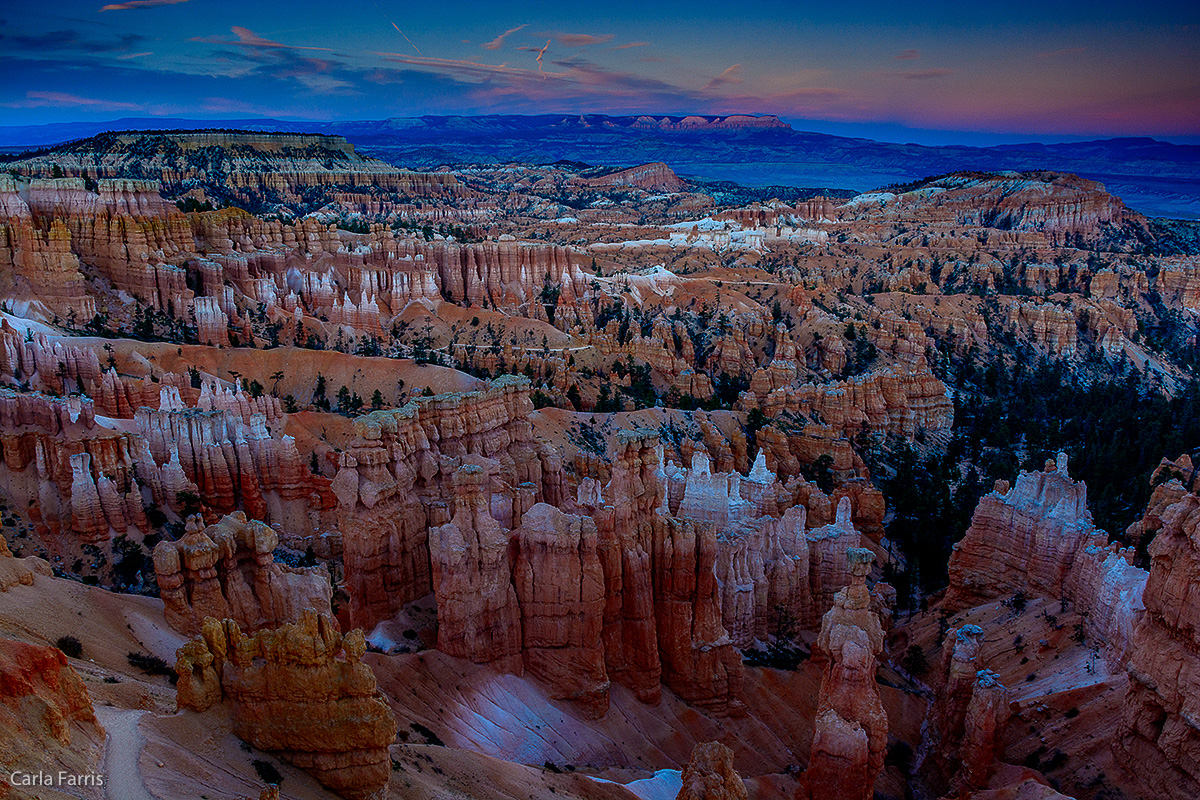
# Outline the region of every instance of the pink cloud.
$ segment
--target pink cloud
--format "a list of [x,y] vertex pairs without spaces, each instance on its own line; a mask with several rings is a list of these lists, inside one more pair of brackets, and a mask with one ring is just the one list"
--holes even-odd
[[500,49],[504,44],[506,38],[511,35],[527,27],[529,24],[522,24],[505,31],[492,40],[480,46],[484,49],[493,51]]
[[739,84],[743,82],[740,76],[741,64],[734,64],[727,68],[718,76],[710,81],[704,88],[705,91],[713,90],[727,84]]
[[896,60],[916,60],[921,58],[921,51],[914,49],[906,49],[896,56]]
[[333,48],[288,45],[261,37],[250,29],[240,26],[233,26],[230,31],[236,36],[236,40],[218,37],[192,37],[189,41],[212,44],[228,45],[251,48],[267,48],[297,50],[332,51]]
[[937,69],[921,70],[915,70],[881,73],[887,77],[891,77],[900,78],[906,80],[928,80],[941,78],[953,74],[953,70],[942,68]]
[[178,4],[189,2],[189,0],[129,0],[126,2],[116,3],[103,6],[99,11],[132,10],[161,6]]
[[9,107],[18,108],[63,107],[78,107],[93,108],[99,110],[132,110],[144,108],[138,104],[83,97],[74,94],[58,92],[31,91],[26,93],[26,100],[3,104]]
[[586,34],[573,34],[564,33],[560,34],[554,34],[552,38],[562,46],[571,47],[580,47],[607,43],[613,39],[613,34],[596,35]]

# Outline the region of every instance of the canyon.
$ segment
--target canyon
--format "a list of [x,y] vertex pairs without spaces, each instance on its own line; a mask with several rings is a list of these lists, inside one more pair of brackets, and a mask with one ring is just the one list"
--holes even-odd
[[[606,167],[481,163],[413,172],[361,154],[343,137],[296,132],[164,131],[107,133],[12,160],[0,183],[0,705],[20,738],[0,755],[9,774],[42,749],[72,770],[108,769],[121,758],[149,796],[269,797],[710,798],[1181,798],[1200,791],[1197,501],[1190,435],[1200,256],[1093,180],[1057,172],[961,172],[865,192],[731,203],[662,162]],[[1125,451],[1119,465],[1069,410],[1049,420],[1029,376],[1085,392],[1101,388],[1160,411],[1110,435]],[[629,129],[664,136],[779,134],[777,118],[633,118]]]

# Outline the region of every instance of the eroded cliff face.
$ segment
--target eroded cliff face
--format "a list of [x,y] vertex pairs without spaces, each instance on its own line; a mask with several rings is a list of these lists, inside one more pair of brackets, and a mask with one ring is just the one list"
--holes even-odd
[[993,492],[981,499],[965,537],[955,545],[949,565],[950,585],[943,604],[949,609],[961,609],[991,599],[1021,593],[1073,602],[1084,613],[1087,632],[1106,642],[1106,655],[1113,664],[1120,664],[1130,651],[1135,623],[1142,610],[1141,594],[1148,574],[1133,566],[1133,550],[1108,543],[1106,533],[1095,528],[1086,505],[1086,484],[1068,477],[1066,455],[1060,454],[1056,462],[1048,462],[1044,471],[1021,474],[1011,489],[1001,480]]
[[1049,172],[991,174],[959,173],[924,182],[911,191],[899,194],[884,192],[862,195],[834,210],[841,219],[864,219],[866,214],[908,218],[940,226],[985,227],[1025,234],[1030,242],[1057,244],[1100,239],[1107,228],[1145,227],[1145,218],[1129,209],[1117,198],[1105,191],[1102,184],[1073,175]]
[[[1191,459],[1164,460],[1151,479],[1156,487],[1144,516],[1130,527],[1131,534],[1149,539],[1150,571],[1133,567],[1134,549],[1105,544],[1107,536],[1093,527],[1085,505],[1086,487],[1066,476],[1066,458],[1062,456],[1040,473],[1023,473],[1012,490],[1003,485],[981,500],[968,534],[956,547],[950,566],[951,584],[944,603],[950,608],[962,609],[1011,593],[1059,600],[1081,616],[1080,633],[1108,663],[1109,672],[1129,675],[1120,706],[1120,720],[1106,741],[1139,796],[1174,799],[1193,796],[1200,788],[1200,735],[1193,701],[1200,683],[1200,622],[1196,618],[1196,588],[1200,583],[1200,550],[1195,537],[1200,520],[1200,500],[1183,485],[1192,479]],[[976,662],[981,631],[968,627],[953,632],[940,673],[943,685],[927,716],[920,769],[933,792],[979,790],[999,756],[1006,713],[1005,690],[998,678]]]
[[[657,702],[663,683],[683,699],[719,713],[741,714],[742,665],[737,650],[770,640],[781,625],[813,625],[851,574],[845,552],[863,539],[852,518],[857,507],[868,520],[882,515],[882,502],[864,487],[849,486],[831,498],[800,480],[781,484],[760,454],[749,474],[712,472],[707,454],[696,448],[691,469],[663,463],[663,446],[656,432],[636,430],[618,433],[606,483],[582,477],[572,498],[557,453],[530,436],[528,383],[506,378],[483,392],[423,398],[398,411],[373,413],[360,418],[332,489],[338,494],[352,624],[372,627],[394,616],[402,606],[434,592],[437,606],[439,650],[506,671],[529,671],[548,682],[553,696],[573,700],[589,717],[605,714],[612,680],[628,686],[644,702]],[[811,507],[815,518],[835,517],[810,530],[805,521]]]
[[33,158],[22,163],[23,174],[48,177],[54,165],[71,177],[86,175],[103,179],[151,176],[179,192],[202,181],[226,196],[253,203],[271,195],[286,202],[302,202],[304,188],[325,187],[368,207],[373,189],[385,189],[413,197],[453,195],[458,185],[453,175],[407,171],[359,154],[343,137],[312,134],[262,134],[227,131],[174,131],[158,133],[105,133],[77,146],[68,146],[51,158]]
[[185,536],[178,540],[160,542],[153,551],[154,565],[167,622],[178,631],[189,634],[198,633],[205,618],[231,619],[250,632],[299,620],[305,610],[331,614],[332,588],[325,565],[302,569],[276,563],[273,554],[279,542],[276,532],[262,522],[247,519],[244,513],[236,512],[205,528],[199,515],[188,518]]
[[79,269],[79,259],[71,252],[71,233],[62,221],[57,221],[44,231],[35,228],[29,207],[17,192],[17,184],[10,175],[0,176],[0,206],[6,219],[0,223],[0,291],[10,297],[35,298],[49,315],[57,315],[64,319],[71,315],[78,315],[81,321],[95,315],[95,301],[88,293],[84,278]]
[[784,413],[818,418],[837,434],[852,436],[863,429],[912,437],[919,427],[930,432],[949,430],[953,421],[953,408],[945,384],[932,374],[923,356],[918,356],[912,364],[877,370],[853,379],[822,385],[807,383],[786,383],[763,379],[752,388],[763,411],[772,418]]
[[1200,793],[1200,658],[1200,499],[1189,493],[1164,511],[1161,526],[1150,545],[1151,567],[1143,596],[1145,611],[1135,628],[1128,667],[1130,682],[1113,748],[1118,760],[1145,788],[1147,796],[1159,798],[1185,798]]
[[450,523],[430,528],[428,534],[433,586],[439,609],[438,647],[441,651],[480,663],[491,663],[499,669],[521,672],[521,611],[512,581],[512,569],[509,559],[509,532],[491,516],[486,474],[481,466],[470,464],[458,468],[453,477],[454,513]]
[[[87,688],[64,654],[57,648],[0,638],[0,722],[5,734],[1,753],[6,773],[0,780],[0,795],[7,797],[30,796],[18,781],[22,774],[40,774],[47,771],[94,772],[100,768],[105,732],[96,719]],[[76,796],[99,799],[103,794],[103,788],[85,786],[77,791]],[[15,561],[0,552],[0,570],[6,561]]]
[[526,669],[547,681],[555,689],[557,698],[575,701],[589,716],[600,717],[608,710],[609,679],[605,667],[602,635],[605,600],[605,582],[599,554],[599,535],[594,521],[589,517],[565,513],[549,504],[538,503],[523,516],[521,526],[515,531],[517,554],[513,570],[513,581],[522,613],[522,655]]
[[543,499],[561,503],[561,468],[551,452],[532,439],[528,417],[532,410],[528,380],[513,377],[497,380],[487,391],[419,399],[398,410],[368,414],[356,420],[354,443],[341,457],[332,488],[338,498],[338,521],[344,537],[345,561],[352,624],[368,628],[393,615],[404,604],[429,594],[433,589],[428,528],[449,524],[455,508],[454,473],[465,464],[480,468],[480,498],[488,513],[510,526],[518,524],[524,511]]
[[0,447],[3,453],[3,468],[10,496],[21,502],[44,535],[45,544],[54,552],[71,553],[81,545],[105,545],[116,535],[148,531],[142,486],[152,490],[158,471],[139,437],[100,426],[96,421],[93,404],[88,397],[58,398],[0,390]]
[[229,699],[235,734],[259,749],[272,752],[313,775],[321,784],[347,800],[382,798],[391,770],[387,749],[397,736],[394,717],[384,697],[377,691],[375,676],[361,660],[366,642],[358,629],[342,637],[333,619],[308,609],[297,623],[246,636],[235,621],[206,618],[201,635],[179,650],[176,665],[179,706],[194,711],[204,711],[223,698]]

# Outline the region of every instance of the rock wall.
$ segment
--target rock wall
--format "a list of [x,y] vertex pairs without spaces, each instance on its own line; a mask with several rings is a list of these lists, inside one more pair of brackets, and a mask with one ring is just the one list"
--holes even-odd
[[355,420],[355,440],[339,459],[339,471],[331,487],[338,497],[338,522],[344,538],[344,554],[352,624],[368,628],[393,615],[402,605],[434,591],[428,530],[450,522],[455,500],[453,475],[464,463],[482,467],[487,477],[483,495],[493,516],[508,526],[519,523],[523,512],[542,499],[557,505],[563,500],[562,474],[555,454],[534,440],[527,417],[533,409],[526,378],[507,377],[496,380],[487,391],[419,398],[399,410],[371,413]]
[[[0,796],[17,798],[34,796],[17,781],[24,772],[26,777],[48,773],[55,777],[61,770],[69,775],[100,772],[105,732],[96,720],[91,700],[84,682],[70,665],[66,656],[58,648],[0,638],[0,728],[4,733],[0,755],[4,768],[0,781]],[[104,797],[104,787],[81,785],[70,792],[77,797],[99,800]],[[0,565],[12,559],[0,554]]]
[[1200,499],[1189,493],[1162,513],[1162,525],[1150,545],[1151,567],[1143,596],[1145,611],[1135,627],[1128,669],[1130,680],[1113,748],[1116,758],[1141,785],[1146,797],[1180,799],[1200,795]]
[[490,496],[486,473],[479,465],[467,464],[458,468],[453,476],[454,513],[450,523],[428,529],[428,543],[432,569],[432,582],[438,606],[438,649],[448,654],[469,659],[477,663],[490,663],[502,670],[522,671],[522,647],[521,610],[511,578],[512,567],[509,561],[509,533],[490,513]]
[[0,471],[6,479],[8,495],[27,509],[52,551],[67,550],[78,544],[105,544],[115,535],[149,530],[142,489],[158,500],[158,469],[139,436],[105,428],[96,423],[93,403],[86,397],[55,398],[35,393],[18,393],[0,388],[0,452],[3,462]]
[[632,688],[645,701],[656,702],[659,679],[682,698],[720,713],[741,713],[742,664],[722,623],[719,587],[714,571],[718,550],[716,525],[663,514],[666,499],[661,444],[656,434],[636,430],[619,433],[611,480],[601,493],[595,516],[600,535],[606,590],[604,642],[609,674]]
[[1114,666],[1122,663],[1131,650],[1134,626],[1142,610],[1141,597],[1147,573],[1133,566],[1134,551],[1107,542],[1107,534],[1096,529],[1086,505],[1086,484],[1068,477],[1066,455],[1060,454],[1057,461],[1047,462],[1044,471],[1022,473],[1010,490],[1005,481],[998,481],[994,491],[980,500],[964,538],[954,546],[949,565],[950,584],[943,604],[947,609],[962,609],[993,599],[1021,593],[1072,602],[1085,619],[1086,633],[1106,644],[1106,657]]
[[360,661],[366,646],[361,630],[342,636],[331,618],[306,609],[299,622],[246,636],[233,620],[205,619],[200,636],[178,650],[176,666],[179,707],[202,712],[224,697],[230,701],[235,734],[257,748],[274,753],[314,776],[322,785],[348,800],[382,799],[391,771],[387,747],[396,739],[396,721],[369,667]]
[[161,541],[153,551],[154,565],[167,622],[178,631],[189,634],[198,633],[205,618],[231,619],[250,632],[299,620],[303,611],[311,609],[324,614],[331,614],[332,587],[325,565],[305,569],[295,568],[275,562],[273,555],[279,537],[270,527],[256,520],[248,520],[243,512],[236,512],[205,528],[199,515],[188,518],[186,534],[177,541]]
[[331,524],[336,500],[327,478],[313,474],[290,435],[273,435],[271,429],[280,430],[282,418],[276,399],[253,401],[242,393],[202,391],[196,408],[184,408],[178,403],[160,403],[159,408],[138,408],[134,424],[162,475],[163,503],[178,513],[186,510],[180,500],[180,492],[193,494],[209,519],[241,509],[248,517],[278,523],[289,531],[320,532],[326,522]]
[[57,315],[62,319],[75,318],[81,326],[96,314],[95,300],[89,296],[78,258],[72,251],[71,231],[59,220],[44,230],[35,227],[31,209],[20,194],[17,181],[7,174],[0,178],[0,296],[9,301],[31,301],[42,304],[48,318]]
[[837,514],[830,524],[807,531],[805,502],[817,500],[777,481],[761,455],[749,475],[710,472],[705,455],[695,450],[693,469],[662,465],[662,445],[656,432],[621,431],[605,485],[583,478],[575,498],[568,497],[556,453],[531,441],[527,382],[505,378],[484,392],[424,398],[400,410],[361,416],[332,488],[338,495],[352,623],[371,627],[432,591],[437,601],[439,650],[508,671],[528,670],[547,681],[555,697],[574,700],[588,716],[604,715],[611,680],[629,686],[642,701],[657,702],[663,683],[683,699],[719,713],[741,713],[742,662],[736,649],[769,639],[778,624],[812,624],[833,601],[834,590],[850,578],[844,550],[861,542],[851,519],[855,496],[865,505],[867,492],[839,494]]
[[608,708],[609,679],[606,671],[602,638],[605,581],[599,555],[599,536],[595,523],[590,517],[567,514],[546,503],[539,503],[523,516],[521,526],[515,531],[517,554],[512,577],[522,616],[522,655],[526,669],[550,683],[556,691],[556,698],[574,701],[591,717],[602,717]]
[[851,438],[863,429],[912,437],[920,427],[929,432],[948,431],[953,424],[953,408],[945,384],[932,374],[923,356],[918,356],[913,363],[876,370],[854,378],[828,384],[794,383],[776,387],[769,382],[761,384],[760,394],[743,395],[740,405],[757,405],[772,419],[786,412],[818,420],[838,434]]

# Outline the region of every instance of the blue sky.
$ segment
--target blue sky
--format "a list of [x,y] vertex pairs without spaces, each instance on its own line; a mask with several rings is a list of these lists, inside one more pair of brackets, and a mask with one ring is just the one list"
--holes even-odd
[[355,119],[432,114],[580,112],[611,113],[774,113],[810,129],[894,139],[954,141],[1140,135],[1187,141],[1200,135],[1200,3],[1030,2],[705,2],[512,3],[366,1],[362,3],[195,0],[64,1],[48,10],[29,2],[0,9],[0,124],[14,125],[145,116]]

